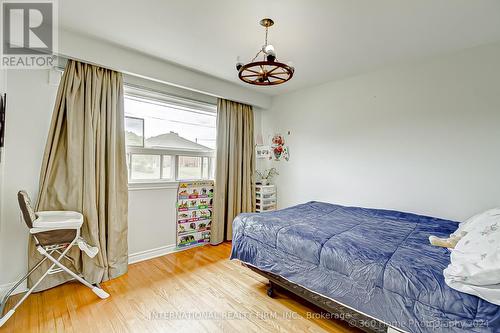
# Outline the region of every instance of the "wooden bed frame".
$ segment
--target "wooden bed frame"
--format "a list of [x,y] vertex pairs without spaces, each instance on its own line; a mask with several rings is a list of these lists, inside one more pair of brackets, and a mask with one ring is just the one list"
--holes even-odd
[[368,333],[400,332],[379,321],[345,306],[339,303],[311,291],[297,284],[295,284],[277,275],[263,271],[255,267],[242,263],[245,266],[269,280],[269,286],[267,290],[268,297],[273,297],[276,287],[280,287],[287,290],[327,312],[339,317],[339,319],[346,321],[351,325],[360,329]]

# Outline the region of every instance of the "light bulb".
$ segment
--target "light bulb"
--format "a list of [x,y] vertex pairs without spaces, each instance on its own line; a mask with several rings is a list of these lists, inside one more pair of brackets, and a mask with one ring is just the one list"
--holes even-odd
[[276,53],[273,45],[269,44],[270,45],[266,45],[263,50],[267,55],[271,55],[275,57],[276,57]]
[[237,56],[236,64],[236,68],[239,72],[240,68],[244,65],[243,64],[241,61],[240,56]]

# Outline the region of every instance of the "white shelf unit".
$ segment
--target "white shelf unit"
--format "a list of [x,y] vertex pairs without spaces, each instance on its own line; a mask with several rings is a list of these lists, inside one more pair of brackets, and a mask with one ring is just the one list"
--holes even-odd
[[277,208],[277,194],[275,185],[264,185],[256,184],[255,187],[256,196],[255,201],[255,209],[258,213],[270,211],[275,211]]

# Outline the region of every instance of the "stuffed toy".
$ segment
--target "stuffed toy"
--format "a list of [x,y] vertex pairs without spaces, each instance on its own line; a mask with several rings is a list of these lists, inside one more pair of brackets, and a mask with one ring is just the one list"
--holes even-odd
[[447,238],[440,238],[436,236],[429,236],[429,240],[431,244],[431,245],[448,248],[453,249],[461,238],[465,236],[468,232],[461,232],[458,234],[452,234]]

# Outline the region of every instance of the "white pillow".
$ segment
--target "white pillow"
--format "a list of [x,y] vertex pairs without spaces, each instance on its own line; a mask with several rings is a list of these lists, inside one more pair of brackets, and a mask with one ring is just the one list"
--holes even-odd
[[451,251],[451,263],[444,271],[445,282],[452,288],[467,293],[475,295],[495,304],[500,305],[500,208],[496,208],[475,216],[460,225],[459,229],[455,233],[467,232]]
[[494,208],[475,215],[471,217],[465,221],[459,224],[458,229],[449,236],[453,236],[457,237],[458,236],[462,236],[466,233],[472,230],[482,223],[488,223],[490,218],[500,214],[500,208]]

